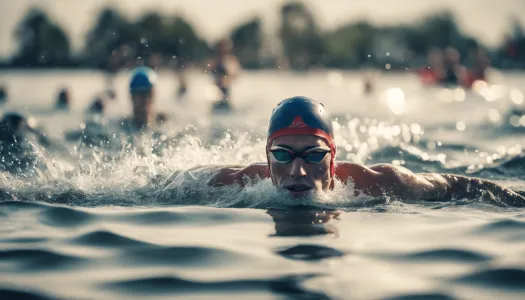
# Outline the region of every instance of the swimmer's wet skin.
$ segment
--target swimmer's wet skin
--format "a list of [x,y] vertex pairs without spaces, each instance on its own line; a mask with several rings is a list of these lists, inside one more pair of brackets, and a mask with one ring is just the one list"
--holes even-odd
[[292,197],[301,197],[317,191],[327,191],[333,189],[335,178],[345,184],[353,184],[357,194],[361,193],[375,197],[387,196],[401,199],[447,201],[453,199],[489,197],[490,202],[503,205],[525,206],[525,198],[520,195],[493,182],[481,179],[450,174],[424,173],[417,174],[403,167],[387,164],[380,164],[369,167],[349,162],[335,162],[336,149],[331,122],[323,104],[305,97],[294,97],[281,101],[273,111],[270,119],[266,151],[267,163],[258,163],[247,166],[225,166],[219,169],[208,184],[215,186],[238,184],[243,186],[244,178],[271,178],[272,182],[277,188],[287,190]]

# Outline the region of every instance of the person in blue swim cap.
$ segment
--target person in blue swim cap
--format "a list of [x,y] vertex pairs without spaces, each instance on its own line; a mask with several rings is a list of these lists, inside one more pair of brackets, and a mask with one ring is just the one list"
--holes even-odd
[[245,166],[199,167],[188,171],[214,172],[208,184],[213,186],[236,185],[244,186],[245,179],[270,178],[275,187],[288,192],[293,198],[309,196],[309,194],[333,189],[336,181],[346,185],[352,185],[356,195],[366,195],[374,197],[388,196],[392,198],[414,200],[436,200],[447,201],[464,198],[476,199],[490,195],[492,201],[498,201],[506,205],[525,206],[525,198],[519,194],[488,180],[450,174],[422,173],[416,174],[403,167],[390,164],[377,164],[370,167],[350,162],[336,162],[336,147],[330,117],[322,104],[312,99],[300,96],[283,100],[274,109],[269,121],[266,151],[267,162]]
[[155,71],[147,67],[140,67],[135,69],[130,80],[129,88],[132,104],[132,123],[139,128],[144,128],[156,121],[152,110],[155,94],[155,88],[157,81],[157,75]]

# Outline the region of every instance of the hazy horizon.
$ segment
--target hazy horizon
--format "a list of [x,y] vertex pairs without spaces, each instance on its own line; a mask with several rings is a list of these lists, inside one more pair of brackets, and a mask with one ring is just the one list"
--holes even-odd
[[[85,36],[101,9],[109,5],[115,6],[125,14],[133,18],[147,11],[155,10],[164,13],[184,15],[196,28],[198,33],[208,41],[214,41],[229,33],[233,27],[257,15],[262,18],[265,30],[272,33],[278,21],[278,8],[288,0],[267,0],[263,2],[248,2],[237,0],[212,1],[208,0],[186,0],[182,1],[158,0],[135,0],[131,1],[119,0],[93,0],[84,2],[72,0],[20,0],[16,1],[0,0],[0,17],[2,21],[0,28],[0,57],[7,58],[13,54],[17,46],[13,34],[14,29],[28,10],[34,6],[44,8],[53,20],[61,25],[70,37],[74,51],[82,50]],[[455,14],[460,28],[466,33],[472,35],[488,46],[496,46],[502,41],[504,34],[510,32],[512,18],[517,18],[521,24],[525,24],[525,0],[478,0],[456,1],[452,0],[430,1],[405,0],[401,1],[377,0],[367,1],[323,0],[305,0],[304,3],[311,9],[320,25],[324,29],[331,29],[341,24],[364,19],[376,24],[409,23],[438,10],[449,9]]]

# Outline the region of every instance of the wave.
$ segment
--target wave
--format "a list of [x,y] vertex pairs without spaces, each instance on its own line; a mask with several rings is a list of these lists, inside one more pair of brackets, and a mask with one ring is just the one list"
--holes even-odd
[[201,294],[220,293],[221,291],[230,293],[251,292],[270,292],[288,296],[289,297],[305,299],[331,299],[326,295],[319,292],[311,291],[301,287],[301,283],[306,280],[319,276],[321,274],[303,274],[301,275],[293,275],[276,278],[264,279],[250,279],[226,281],[218,281],[206,282],[187,279],[177,276],[160,276],[121,280],[103,284],[102,287],[108,289],[115,289],[121,292],[143,295],[151,295],[171,293],[180,293],[187,294],[194,293]]
[[19,265],[14,269],[18,272],[23,271],[29,272],[38,271],[58,270],[72,267],[75,265],[86,262],[86,259],[77,256],[61,254],[51,250],[34,248],[27,249],[20,249],[0,250],[0,261],[8,262],[12,263],[15,262]]
[[39,293],[34,293],[24,290],[19,290],[11,288],[0,288],[0,298],[3,299],[10,299],[31,300],[58,300],[58,298],[52,298]]
[[405,254],[398,257],[405,260],[413,261],[436,262],[443,262],[466,263],[477,263],[489,261],[494,258],[489,255],[479,252],[470,250],[462,249],[430,249],[417,252]]
[[453,300],[458,299],[444,293],[428,292],[430,293],[416,293],[397,296],[384,298],[386,300]]
[[484,270],[476,271],[466,275],[461,276],[455,279],[454,282],[473,285],[480,285],[486,287],[500,288],[511,289],[523,292],[525,289],[525,269],[514,267],[492,267]]

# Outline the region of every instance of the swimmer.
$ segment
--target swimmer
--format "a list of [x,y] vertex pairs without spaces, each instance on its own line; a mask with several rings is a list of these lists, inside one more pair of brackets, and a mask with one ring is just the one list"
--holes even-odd
[[471,51],[472,66],[470,70],[468,70],[467,75],[465,79],[464,86],[470,89],[475,81],[487,81],[487,70],[490,66],[491,62],[484,49],[478,47]]
[[428,66],[424,68],[419,70],[419,74],[423,84],[429,85],[439,83],[444,77],[445,72],[444,68],[443,53],[439,48],[433,48],[428,52],[427,56],[427,60]]
[[71,101],[70,96],[69,90],[66,88],[62,88],[64,89],[61,89],[58,95],[56,105],[56,109],[61,110],[69,110]]
[[96,114],[97,112],[103,112],[106,102],[103,98],[97,98],[89,109],[95,114],[80,124],[80,130],[76,129],[65,133],[65,139],[72,142],[77,142],[88,147],[95,146],[106,149],[120,149],[131,144],[135,144],[135,138],[142,137],[142,133],[151,134],[154,139],[162,134],[154,130],[156,126],[166,121],[169,117],[165,114],[157,114],[153,113],[152,108],[155,96],[155,87],[157,79],[156,73],[151,69],[147,67],[139,67],[133,71],[129,85],[132,107],[132,115],[123,119],[119,119],[113,121]]
[[188,87],[186,75],[186,69],[188,68],[187,64],[183,58],[179,56],[178,58],[174,56],[170,61],[170,65],[175,73],[178,84],[177,97],[178,100],[182,100],[187,93],[188,89]]
[[215,81],[215,85],[218,87],[222,94],[222,98],[214,104],[214,110],[227,110],[231,109],[230,98],[230,91],[233,79],[237,76],[240,68],[240,64],[237,58],[232,54],[233,46],[231,40],[225,39],[220,41],[217,47],[216,57],[209,65],[209,71],[213,74]]
[[164,115],[160,118],[155,114],[153,113],[152,108],[155,96],[157,76],[156,72],[149,68],[145,67],[138,67],[133,73],[129,87],[132,105],[132,117],[124,122],[139,131],[151,126],[157,124],[159,120],[164,121],[168,118]]
[[105,108],[106,105],[103,97],[97,96],[94,100],[88,110],[89,113],[98,114],[104,114]]
[[32,118],[27,118],[18,113],[6,113],[0,121],[0,158],[0,170],[15,173],[25,171],[33,167],[40,166],[34,147],[34,143],[31,142],[31,138],[36,138],[36,142],[41,145],[46,147],[55,146],[46,135],[36,128],[35,120]]
[[8,100],[7,91],[5,87],[6,86],[0,85],[0,105],[7,103]]
[[461,65],[461,57],[459,52],[456,48],[452,47],[447,47],[444,51],[444,73],[442,78],[440,78],[440,83],[444,85],[460,85],[464,82],[466,75],[466,71],[465,67]]
[[179,87],[177,93],[177,98],[180,100],[187,94],[188,88],[186,77],[182,70],[177,73],[178,84],[179,82]]
[[363,80],[363,93],[366,95],[370,95],[374,93],[375,87],[375,74],[371,72],[367,72],[364,77]]
[[215,170],[208,184],[214,186],[221,186],[237,184],[243,187],[245,179],[270,178],[274,186],[293,197],[304,197],[320,191],[328,191],[334,188],[336,179],[342,183],[353,185],[357,195],[361,194],[376,197],[387,197],[416,200],[415,199],[445,201],[452,199],[490,197],[509,205],[525,206],[525,198],[514,192],[489,181],[481,179],[449,174],[423,173],[416,174],[406,168],[389,164],[377,164],[369,167],[355,163],[335,161],[336,148],[331,121],[323,105],[317,101],[304,97],[293,97],[282,101],[274,108],[269,123],[266,151],[267,162],[244,166],[200,167],[204,172]]

